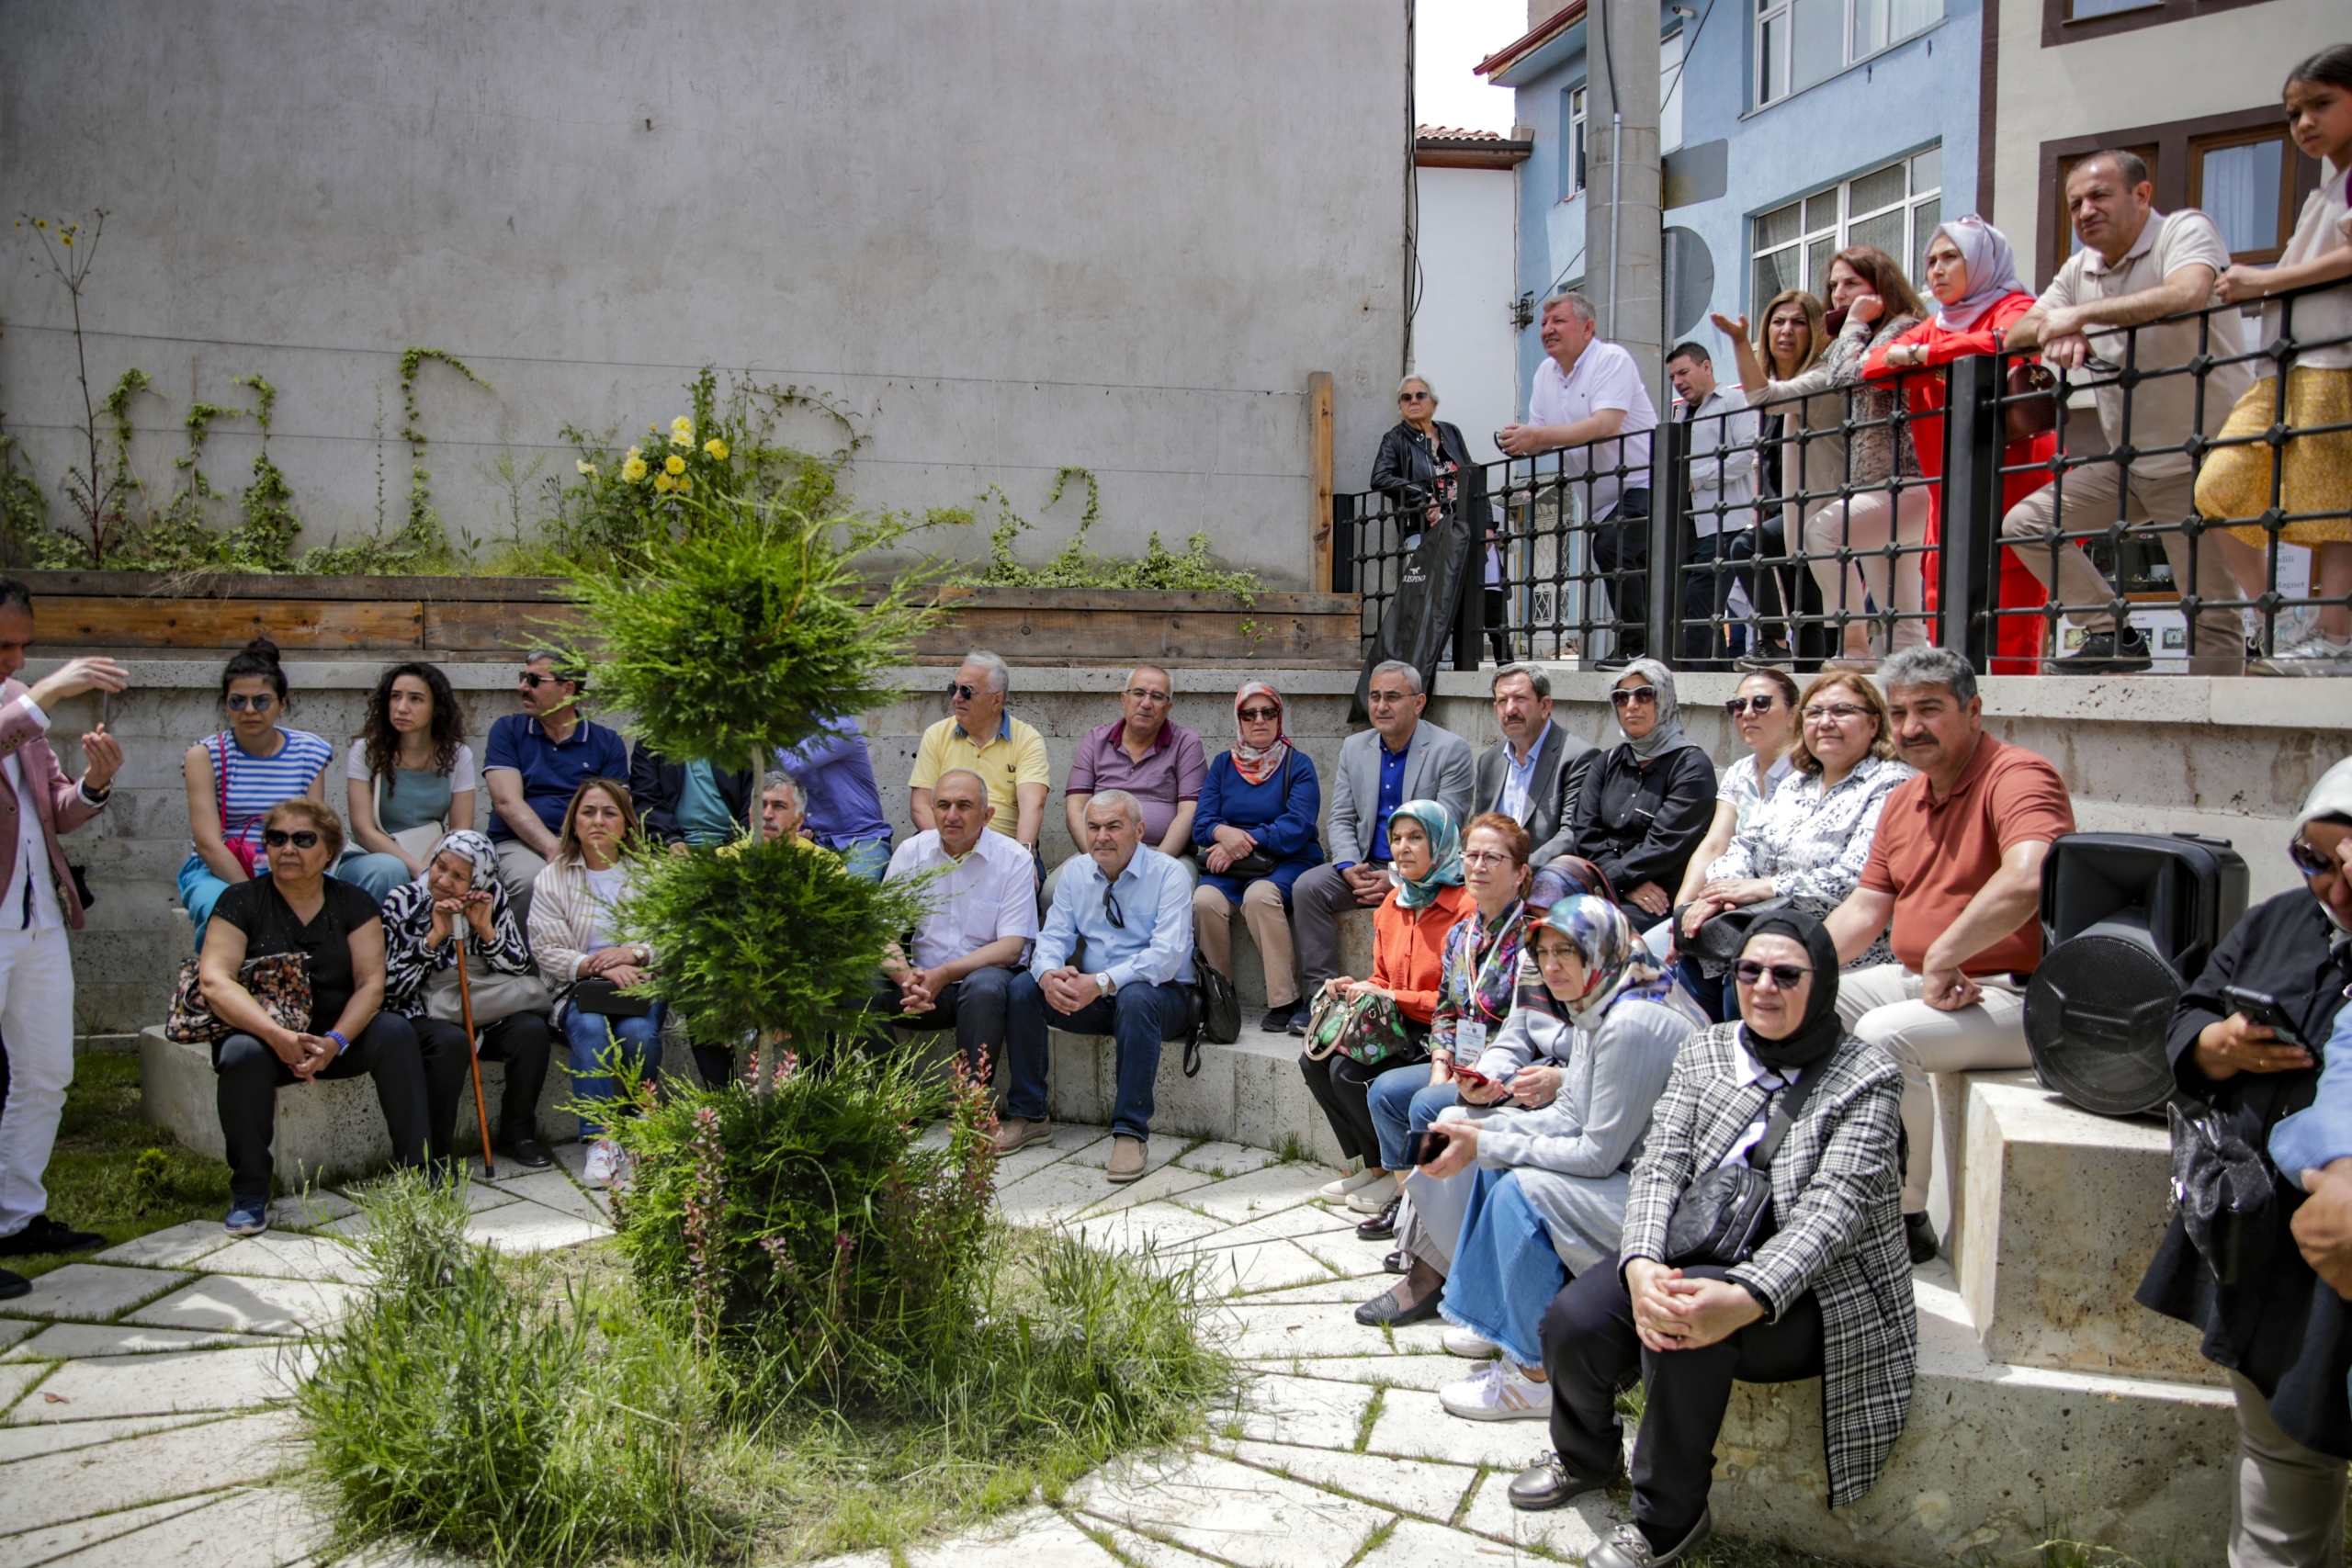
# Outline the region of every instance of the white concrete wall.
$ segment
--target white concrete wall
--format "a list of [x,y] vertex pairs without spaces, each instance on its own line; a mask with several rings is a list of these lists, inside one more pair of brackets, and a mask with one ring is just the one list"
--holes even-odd
[[[872,440],[849,478],[863,502],[899,509],[967,502],[992,482],[1033,513],[1058,465],[1085,465],[1102,478],[1102,547],[1125,552],[1205,527],[1218,553],[1283,586],[1305,586],[1311,501],[1304,388],[1312,370],[1335,373],[1340,472],[1366,470],[1388,412],[1401,340],[1403,7],[1352,0],[988,0],[969,6],[770,5],[725,0],[692,6],[526,0],[491,8],[445,0],[354,9],[272,0],[0,2],[0,214],[111,212],[84,308],[98,392],[136,364],[160,394],[138,400],[139,468],[166,489],[189,401],[235,402],[232,375],[262,371],[280,389],[276,453],[315,541],[374,525],[379,456],[393,525],[407,490],[396,357],[411,344],[449,349],[496,386],[486,392],[427,367],[420,393],[439,510],[452,528],[492,535],[503,500],[470,470],[509,447],[570,478],[560,425],[633,430],[682,411],[679,384],[706,360],[829,392],[871,417]],[[53,492],[80,411],[64,294],[27,264],[31,236],[13,232],[0,279],[0,404]],[[243,473],[254,446],[243,422],[220,427],[206,466],[216,484]],[[813,420],[800,434],[828,450],[834,433]]]
[[[1516,335],[1510,318],[1517,274],[1515,170],[1421,168],[1417,171],[1419,198],[1418,235],[1421,288],[1413,328],[1413,370],[1430,378],[1441,396],[1439,418],[1460,425],[1475,461],[1498,461],[1491,434],[1519,417]],[[1342,473],[1340,489],[1360,489],[1363,479]]]

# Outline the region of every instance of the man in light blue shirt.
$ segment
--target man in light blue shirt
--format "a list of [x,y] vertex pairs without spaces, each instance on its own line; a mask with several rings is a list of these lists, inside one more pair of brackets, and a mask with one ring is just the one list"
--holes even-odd
[[1108,1179],[1121,1184],[1142,1176],[1161,1043],[1183,1027],[1191,1002],[1193,942],[1191,880],[1172,859],[1145,845],[1141,805],[1125,790],[1095,792],[1084,810],[1089,864],[1061,876],[1027,971],[1013,979],[1006,1024],[1012,1077],[1006,1112],[996,1140],[1001,1154],[1051,1137],[1046,1100],[1048,1029],[1114,1037],[1118,1067]]

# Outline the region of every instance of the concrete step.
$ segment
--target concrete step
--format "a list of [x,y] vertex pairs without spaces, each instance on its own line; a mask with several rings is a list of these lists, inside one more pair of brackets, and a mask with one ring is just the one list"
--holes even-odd
[[[1153,1134],[1162,1137],[1206,1137],[1278,1151],[1289,1147],[1327,1164],[1343,1164],[1327,1121],[1308,1093],[1297,1064],[1299,1041],[1286,1034],[1266,1034],[1257,1028],[1262,1011],[1245,1010],[1242,1038],[1231,1046],[1203,1043],[1199,1076],[1184,1077],[1182,1042],[1164,1043],[1154,1084]],[[1054,1120],[1105,1126],[1112,1121],[1117,1081],[1117,1048],[1108,1036],[1084,1035],[1049,1031],[1048,1103]]]

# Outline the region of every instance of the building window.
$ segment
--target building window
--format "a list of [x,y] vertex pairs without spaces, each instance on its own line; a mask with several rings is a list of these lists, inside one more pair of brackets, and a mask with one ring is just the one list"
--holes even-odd
[[1887,48],[1928,28],[1943,17],[1943,0],[1756,0],[1756,105],[1762,107],[1802,91]]
[[2272,130],[2194,135],[2188,139],[2188,203],[2214,218],[2236,264],[2276,263],[2292,231],[2295,212],[2292,149],[2282,130]]
[[2042,180],[2039,282],[2045,284],[2078,245],[2065,204],[2064,183],[2075,165],[2100,150],[2120,149],[2135,152],[2147,164],[2158,211],[2198,208],[2214,219],[2237,264],[2273,264],[2282,253],[2301,204],[2319,183],[2319,164],[2293,147],[2276,107],[2267,106],[2229,114],[2164,125],[2139,127],[2041,144],[2040,163]]
[[2091,39],[2193,18],[2264,2],[2260,0],[2042,0],[2041,46],[2053,48]]
[[1659,149],[1662,153],[1679,149],[1683,141],[1682,123],[1683,99],[1682,86],[1684,34],[1679,28],[1661,40]]
[[1926,150],[1759,215],[1752,222],[1750,305],[1755,310],[1786,288],[1803,288],[1826,299],[1829,260],[1839,249],[1871,244],[1890,254],[1916,277],[1923,276],[1922,254],[1940,220],[1940,147]]
[[1569,199],[1582,191],[1587,182],[1588,126],[1586,86],[1581,85],[1566,90],[1563,96],[1563,148],[1561,200]]

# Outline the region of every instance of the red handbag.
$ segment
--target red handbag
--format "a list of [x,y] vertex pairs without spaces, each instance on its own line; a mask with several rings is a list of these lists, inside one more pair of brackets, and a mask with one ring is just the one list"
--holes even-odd
[[263,855],[259,821],[231,838],[227,827],[228,795],[228,734],[223,732],[216,738],[218,749],[216,780],[219,817],[225,848],[251,878],[258,874],[256,867]]

